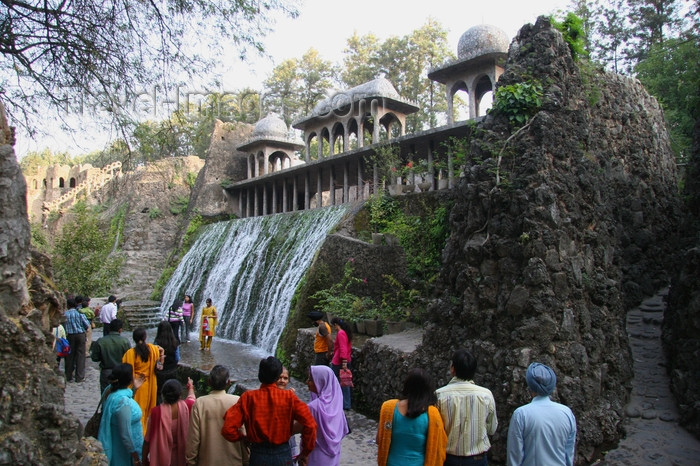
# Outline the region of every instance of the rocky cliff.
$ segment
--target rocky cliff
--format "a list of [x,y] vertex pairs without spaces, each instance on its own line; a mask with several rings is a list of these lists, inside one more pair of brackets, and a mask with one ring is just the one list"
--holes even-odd
[[684,219],[682,230],[683,240],[680,245],[679,261],[673,279],[669,297],[669,303],[664,319],[664,344],[669,360],[669,370],[672,382],[672,390],[678,402],[681,415],[681,424],[691,432],[700,437],[700,364],[700,290],[698,286],[700,282],[700,224],[700,119],[695,125],[693,150],[686,177],[685,193],[689,210],[688,214]]
[[575,63],[561,34],[550,26],[549,20],[540,17],[536,24],[523,27],[511,45],[507,66],[497,86],[523,82],[540,82],[544,88],[543,105],[522,129],[516,131],[505,116],[494,112],[476,127],[472,144],[472,164],[457,189],[457,200],[451,214],[452,234],[444,252],[443,298],[434,308],[420,357],[441,383],[446,382],[447,361],[455,348],[466,346],[476,354],[480,364],[475,381],[491,389],[496,399],[499,423],[491,454],[498,461],[504,460],[508,422],[514,408],[529,401],[523,376],[528,363],[538,360],[555,368],[558,378],[557,399],[573,408],[578,424],[577,463],[589,462],[599,451],[622,436],[623,408],[628,397],[632,361],[624,325],[627,307],[668,283],[668,260],[676,244],[680,211],[676,167],[659,105],[635,79],[608,74]]
[[[80,438],[81,429],[78,420],[65,412],[63,402],[64,379],[55,369],[55,358],[48,344],[51,325],[57,325],[61,304],[59,296],[44,285],[50,278],[50,272],[42,268],[40,256],[29,266],[30,254],[29,250],[30,234],[26,206],[26,185],[16,160],[11,138],[0,136],[0,271],[0,339],[3,343],[3,350],[0,356],[0,386],[2,390],[0,401],[0,465],[68,465],[99,464],[99,459],[92,458]],[[0,135],[6,134],[9,130],[3,123],[5,119],[4,112],[0,104]],[[31,299],[27,284],[27,276],[31,283],[32,290]]]

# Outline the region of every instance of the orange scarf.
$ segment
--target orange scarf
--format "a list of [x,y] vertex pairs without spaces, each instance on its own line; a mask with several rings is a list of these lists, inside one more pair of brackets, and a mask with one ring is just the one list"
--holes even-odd
[[[444,427],[443,422],[438,410],[433,406],[429,406],[428,411],[428,429],[425,454],[424,466],[443,466],[446,456],[447,437]],[[379,466],[385,466],[387,461],[391,441],[394,411],[399,400],[394,399],[384,402],[381,408],[377,434],[378,454],[377,461]]]

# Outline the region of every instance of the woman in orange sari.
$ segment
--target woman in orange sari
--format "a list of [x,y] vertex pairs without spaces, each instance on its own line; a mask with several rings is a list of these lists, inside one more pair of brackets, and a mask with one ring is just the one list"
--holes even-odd
[[156,406],[157,398],[157,392],[156,365],[162,366],[164,357],[164,353],[161,347],[146,342],[147,334],[145,328],[138,328],[133,331],[133,338],[135,346],[127,351],[122,358],[122,362],[131,364],[133,368],[134,378],[143,378],[143,383],[139,389],[134,393],[133,400],[141,407],[142,413],[141,423],[145,435],[148,418],[152,408]]

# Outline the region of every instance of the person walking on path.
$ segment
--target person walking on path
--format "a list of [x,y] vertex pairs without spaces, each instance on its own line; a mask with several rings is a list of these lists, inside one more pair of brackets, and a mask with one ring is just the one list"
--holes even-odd
[[65,363],[65,374],[66,382],[72,382],[75,371],[75,382],[79,383],[83,381],[85,377],[86,332],[90,325],[87,318],[77,310],[77,304],[74,298],[67,298],[67,305],[69,308],[65,313],[66,322],[64,326],[67,335],[67,339],[70,346],[70,352],[66,358]]
[[307,385],[311,394],[311,400],[308,405],[317,426],[316,446],[308,457],[308,466],[338,466],[340,461],[342,440],[349,432],[347,421],[343,409],[343,397],[339,383],[332,370],[328,366],[318,365],[310,367]]
[[531,363],[526,371],[526,381],[533,398],[529,404],[516,408],[509,424],[507,444],[507,465],[514,466],[559,465],[573,466],[575,445],[577,429],[576,420],[570,408],[564,405],[551,401],[550,396],[556,386],[556,374],[551,368],[540,363]]
[[[293,391],[280,389],[275,385],[282,372],[282,363],[276,358],[271,356],[260,361],[258,376],[262,386],[258,389],[244,392],[237,403],[227,410],[224,419],[224,424],[221,431],[222,436],[232,442],[247,440],[250,445],[250,466],[277,465],[285,465],[293,463],[288,440],[292,435],[292,426],[295,420],[301,424],[302,448],[298,460],[301,465],[305,465],[309,455],[316,445],[316,423],[307,405],[300,400]],[[239,431],[245,425],[246,434]]]
[[206,307],[202,309],[200,325],[200,350],[210,351],[212,340],[215,335],[215,331],[218,320],[217,308],[212,305],[212,299],[206,299]]
[[113,294],[108,297],[108,303],[102,306],[99,313],[99,318],[103,325],[103,335],[109,334],[109,328],[108,324],[113,320],[117,318],[118,307],[116,303],[117,299]]
[[100,338],[91,345],[90,354],[92,361],[99,362],[100,372],[100,393],[103,393],[105,389],[111,382],[111,375],[113,368],[122,363],[122,359],[124,355],[130,348],[130,344],[128,340],[121,335],[123,324],[120,319],[115,319],[107,325],[109,325],[109,334]]
[[447,385],[437,390],[437,405],[443,421],[448,438],[445,466],[480,465],[488,465],[487,453],[491,445],[488,436],[495,433],[497,426],[495,403],[492,393],[486,388],[476,385],[472,380],[477,368],[477,362],[473,355],[465,349],[459,349],[453,354],[450,372],[453,377]]
[[440,466],[444,465],[447,437],[440,413],[434,405],[436,401],[434,383],[423,369],[415,368],[410,371],[404,381],[401,399],[388,400],[382,404],[377,433],[378,456],[377,461],[379,466]]
[[165,355],[162,348],[146,342],[147,336],[147,331],[143,328],[136,328],[133,333],[133,338],[135,346],[127,351],[122,358],[122,362],[129,364],[133,367],[134,374],[133,379],[143,379],[141,387],[134,395],[134,399],[142,409],[142,427],[144,434],[147,426],[148,417],[152,408],[156,406],[157,396],[157,382],[155,373],[158,366],[162,367]]
[[328,365],[332,355],[332,348],[333,344],[332,339],[332,333],[331,326],[323,320],[323,313],[318,311],[313,311],[308,314],[309,317],[317,328],[315,335],[314,348],[314,365]]
[[190,295],[185,295],[182,306],[182,310],[184,322],[183,328],[184,332],[184,336],[183,340],[188,343],[190,342],[190,334],[192,330],[193,321],[194,315],[194,304]]
[[225,464],[232,466],[242,466],[248,463],[248,451],[243,441],[231,442],[225,439],[221,434],[224,423],[224,415],[230,407],[238,402],[239,396],[227,394],[225,390],[229,379],[229,370],[221,365],[215,365],[210,372],[209,379],[210,393],[197,399],[192,409],[186,451],[187,466],[220,466]]

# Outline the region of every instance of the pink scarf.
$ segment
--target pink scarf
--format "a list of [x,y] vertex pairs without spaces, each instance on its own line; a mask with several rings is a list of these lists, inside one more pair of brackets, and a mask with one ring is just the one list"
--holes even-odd
[[[186,466],[185,454],[187,438],[189,426],[189,419],[190,407],[184,400],[177,401],[178,415],[176,430],[173,429],[173,421],[170,405],[162,404],[154,408],[151,412],[151,417],[147,434],[145,440],[150,443],[150,462],[154,465]],[[176,440],[177,448],[173,457],[173,451],[174,439]]]

